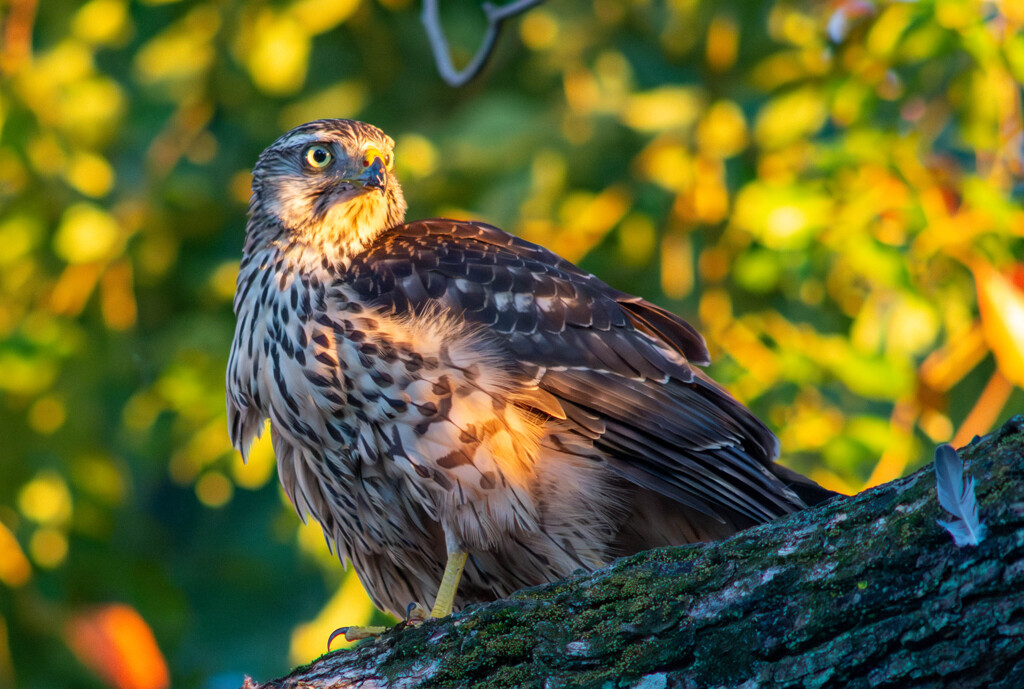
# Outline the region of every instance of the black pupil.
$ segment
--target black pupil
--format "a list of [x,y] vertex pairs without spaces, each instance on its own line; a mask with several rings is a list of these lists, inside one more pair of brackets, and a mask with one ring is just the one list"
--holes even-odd
[[313,149],[313,160],[317,163],[324,163],[327,158],[327,153],[324,149],[320,148]]

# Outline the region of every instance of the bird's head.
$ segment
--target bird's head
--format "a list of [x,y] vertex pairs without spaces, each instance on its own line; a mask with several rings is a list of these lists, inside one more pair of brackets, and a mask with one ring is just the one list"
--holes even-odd
[[264,234],[271,226],[276,234],[285,233],[290,240],[343,255],[357,252],[385,230],[403,222],[406,206],[402,191],[393,173],[394,141],[378,128],[361,122],[337,119],[324,119],[304,124],[283,135],[261,154],[253,171],[249,234]]

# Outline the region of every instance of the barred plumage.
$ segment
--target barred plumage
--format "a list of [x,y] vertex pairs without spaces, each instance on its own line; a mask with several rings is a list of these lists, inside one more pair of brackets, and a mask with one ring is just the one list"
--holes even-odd
[[405,201],[390,169],[393,141],[373,126],[345,120],[321,120],[292,130],[267,149],[256,164],[247,235],[235,302],[238,321],[226,379],[231,440],[244,455],[268,417],[282,485],[300,514],[316,518],[341,558],[350,560],[376,605],[399,615],[410,601],[427,602],[438,589],[449,555],[470,553],[454,605],[491,599],[645,548],[722,537],[824,498],[829,492],[774,463],[778,441],[758,419],[692,365],[708,363],[704,340],[691,326],[658,306],[616,290],[548,251],[483,223],[431,220],[403,224]]

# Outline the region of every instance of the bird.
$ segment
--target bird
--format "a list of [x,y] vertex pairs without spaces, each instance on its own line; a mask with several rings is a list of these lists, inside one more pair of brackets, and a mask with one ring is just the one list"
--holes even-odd
[[320,523],[329,547],[352,566],[375,606],[401,618],[412,602],[434,602],[430,617],[444,617],[470,603],[504,598],[517,590],[608,565],[615,558],[656,547],[721,539],[825,500],[834,493],[776,462],[780,444],[770,429],[700,368],[710,363],[705,341],[695,328],[663,307],[621,291],[546,249],[483,222],[443,219],[404,221],[407,207],[395,170],[395,141],[373,125],[345,119],[321,119],[296,127],[273,142],[255,162],[244,245],[233,305],[237,320],[226,375],[228,431],[243,459],[268,420],[281,485],[300,516]]

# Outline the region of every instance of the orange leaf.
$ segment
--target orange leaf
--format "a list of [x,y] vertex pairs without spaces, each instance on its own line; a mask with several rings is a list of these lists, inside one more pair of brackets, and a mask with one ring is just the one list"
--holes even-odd
[[124,604],[115,603],[99,606],[77,614],[64,626],[65,641],[82,663],[89,667],[114,689],[166,689],[169,685],[168,669],[150,627],[134,608]]
[[985,339],[995,356],[999,369],[1005,377],[1019,387],[1024,387],[1024,292],[1009,279],[986,263],[976,262],[971,267],[975,279],[979,306]]

